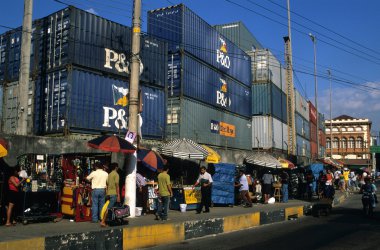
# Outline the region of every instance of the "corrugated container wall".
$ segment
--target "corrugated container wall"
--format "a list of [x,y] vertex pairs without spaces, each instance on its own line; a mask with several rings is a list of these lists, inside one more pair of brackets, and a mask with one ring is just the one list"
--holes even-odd
[[[186,53],[178,53],[173,57],[174,67],[176,71],[173,75],[173,96],[179,96],[181,92],[183,95],[195,99],[221,109],[229,111],[249,118],[251,115],[251,92],[250,88],[243,85],[229,77],[203,63]],[[171,60],[169,59],[169,69],[168,84],[169,96],[171,96]]]
[[262,148],[266,149],[275,148],[283,150],[287,150],[286,144],[288,139],[288,135],[287,131],[288,131],[287,125],[283,123],[279,120],[273,117],[269,116],[252,116],[252,148]]
[[[48,73],[45,80],[47,85],[40,85],[36,89],[43,92],[36,99],[39,109],[36,109],[36,123],[35,127],[39,133],[48,134],[61,133],[65,125],[72,131],[81,133],[98,134],[101,132],[111,132],[115,133],[119,132],[119,127],[121,133],[125,134],[128,123],[128,103],[129,83],[113,78],[105,77],[94,73],[77,70],[76,69],[70,70],[63,69],[58,71]],[[165,129],[166,106],[164,90],[146,86],[141,86],[143,99],[142,126],[142,136],[150,138],[163,138]]]
[[297,155],[299,156],[303,156],[309,158],[310,158],[311,155],[310,150],[310,141],[309,141],[302,137],[297,135]]
[[3,115],[3,107],[4,103],[3,102],[4,90],[4,86],[2,85],[0,85],[0,131],[2,131],[2,127]]
[[309,113],[310,123],[312,123],[316,125],[317,119],[317,112],[315,106],[309,101],[308,100],[309,109]]
[[263,49],[263,47],[259,42],[248,29],[244,24],[244,23],[240,21],[238,22],[229,23],[227,24],[215,25],[214,28],[244,51],[251,51],[259,49]]
[[[251,142],[252,138],[251,129],[251,123],[249,119],[226,113],[196,101],[185,98],[178,99],[174,98],[174,100],[168,100],[167,112],[168,116],[167,135],[167,139],[174,138],[188,138],[192,139],[198,143],[206,144],[226,148],[233,148],[251,150]],[[171,106],[173,109],[173,116],[171,116]]]
[[260,84],[252,84],[252,116],[263,115],[268,115],[273,116],[277,118],[283,122],[287,123],[286,100],[287,102],[285,93],[280,90],[277,86],[271,83],[264,83]]
[[316,159],[318,158],[317,153],[317,143],[312,141],[310,141],[310,149],[311,157],[312,159]]
[[259,83],[257,84],[264,83],[269,83],[269,82],[273,83],[280,89],[286,93],[286,89],[283,89],[283,83],[281,73],[282,75],[282,67],[279,61],[269,50],[265,49],[266,50],[258,50],[246,53],[251,57],[251,62],[252,81],[254,84]]
[[302,117],[308,121],[310,120],[310,114],[308,101],[300,94],[298,90],[295,89],[295,111],[299,113]]
[[325,131],[326,126],[325,125],[325,118],[324,114],[320,113],[318,113],[319,117],[318,115],[318,120],[319,128],[320,130]]
[[205,21],[184,5],[181,4],[173,6],[150,11],[148,13],[148,33],[166,41],[169,43],[169,52],[174,53],[183,50],[193,55],[197,58],[211,65],[219,70],[241,82],[249,87],[251,82],[250,63],[250,58],[246,53],[220,33]]
[[309,139],[310,137],[310,126],[309,122],[305,119],[300,114],[296,112],[295,114],[296,124],[296,131],[297,135],[299,135],[306,139]]
[[[68,64],[94,69],[128,78],[130,74],[130,68],[129,63],[131,52],[131,28],[111,21],[82,10],[73,7],[69,7],[44,18],[46,55],[46,66],[48,71],[60,69]],[[155,38],[143,35],[141,38],[141,52],[140,57],[142,63],[140,81],[145,82],[159,86],[165,86],[167,65],[167,44]]]
[[309,123],[310,127],[310,141],[317,142],[316,126],[315,124],[311,123]]

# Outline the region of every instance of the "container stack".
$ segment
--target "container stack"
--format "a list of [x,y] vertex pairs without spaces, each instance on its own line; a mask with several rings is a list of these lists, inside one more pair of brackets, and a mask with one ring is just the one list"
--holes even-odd
[[[108,20],[74,7],[69,7],[38,20],[34,21],[33,41],[31,75],[33,81],[30,88],[31,118],[35,134],[42,135],[59,135],[68,130],[72,134],[98,134],[103,132],[126,133],[128,122],[128,116],[130,68],[129,64],[131,53],[131,28]],[[146,35],[142,35],[141,42],[140,88],[142,130],[142,136],[146,138],[160,138],[164,137],[166,109],[165,89],[167,74],[167,43]],[[0,77],[3,83],[7,106],[12,104],[7,100],[17,99],[16,89],[18,77],[11,67],[11,61],[15,58],[19,58],[19,54],[12,59],[12,40],[21,42],[21,36],[17,39],[12,37],[21,32],[15,31],[8,32],[4,36],[5,45],[0,47],[0,51],[5,51],[4,59],[6,67],[0,64]],[[9,124],[6,129],[11,132],[17,124],[17,118],[3,117],[4,124]],[[12,107],[5,107],[5,111],[15,109]]]
[[310,130],[309,105],[305,98],[295,89],[295,106],[296,134],[297,149],[298,163],[306,165],[310,163]]
[[317,153],[317,112],[315,107],[310,100],[309,102],[308,100],[309,109],[309,113],[310,123],[309,121],[310,129],[310,147],[311,157],[312,161],[313,161],[318,158]]
[[178,138],[189,138],[197,142],[225,148],[251,149],[251,123],[250,119],[251,109],[251,84],[250,59],[248,55],[184,5],[182,4],[155,10],[148,11],[148,33],[168,42],[169,55],[168,60],[168,101],[167,138],[171,139]]
[[326,131],[325,118],[324,114],[320,113],[318,113],[319,117],[318,119],[319,127],[319,147],[320,145],[319,152],[319,158],[322,158],[326,156]]

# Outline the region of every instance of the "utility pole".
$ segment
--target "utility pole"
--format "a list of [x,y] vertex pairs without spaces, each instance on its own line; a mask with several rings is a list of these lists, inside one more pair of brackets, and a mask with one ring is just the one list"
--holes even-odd
[[27,135],[28,103],[29,87],[30,65],[31,44],[32,24],[33,0],[24,0],[24,11],[22,31],[21,54],[20,66],[19,83],[18,90],[19,104],[17,125],[16,134],[21,135]]
[[316,55],[316,37],[310,33],[309,34],[309,35],[313,43],[314,53],[314,72],[315,90],[315,99],[316,117],[316,134],[317,146],[316,159],[320,158],[319,157],[319,121],[318,102],[318,97],[317,92],[318,94],[317,74]]
[[331,159],[333,158],[333,154],[332,141],[332,88],[331,79],[332,81],[331,76],[331,71],[328,69],[327,71],[329,76],[330,90],[330,142],[331,156],[330,154]]
[[[129,112],[129,119],[128,130],[137,134],[138,128],[139,95],[140,52],[141,17],[141,0],[134,0],[133,20],[132,29],[132,47],[131,66],[130,85]],[[129,165],[126,170],[127,175],[125,182],[126,191],[125,196],[125,202],[129,205],[130,209],[130,216],[135,218],[136,198],[136,173],[137,153],[135,152]]]

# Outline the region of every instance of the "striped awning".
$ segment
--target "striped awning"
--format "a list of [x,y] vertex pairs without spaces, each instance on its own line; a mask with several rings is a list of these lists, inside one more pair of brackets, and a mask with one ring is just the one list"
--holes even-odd
[[208,155],[208,153],[206,149],[205,149],[200,145],[189,139],[183,138],[185,139],[176,139],[165,144],[161,145],[160,149],[159,147],[159,152],[164,155],[183,159],[197,159],[201,160],[205,159]]
[[264,152],[256,152],[248,155],[245,159],[246,162],[252,164],[264,167],[273,168],[282,167],[281,163],[274,157],[271,155]]

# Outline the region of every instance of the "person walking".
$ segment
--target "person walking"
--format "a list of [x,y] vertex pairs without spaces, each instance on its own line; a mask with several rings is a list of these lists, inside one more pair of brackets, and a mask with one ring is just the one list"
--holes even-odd
[[116,162],[112,163],[111,162],[109,169],[111,171],[108,175],[107,184],[107,190],[106,194],[109,195],[110,199],[110,202],[108,206],[110,208],[112,208],[115,204],[117,201],[118,203],[122,200],[120,199],[119,182],[119,174],[117,173],[118,167],[118,163],[114,163]]
[[108,177],[107,171],[106,173],[103,169],[102,165],[99,161],[94,164],[96,170],[92,172],[88,175],[86,179],[91,182],[92,194],[92,220],[93,224],[98,222],[100,217],[99,214],[104,205],[105,201],[105,197]]
[[157,213],[159,217],[162,221],[164,221],[168,220],[168,212],[170,199],[173,195],[173,193],[169,175],[168,172],[169,171],[168,166],[165,165],[162,172],[158,175],[158,185],[159,193],[161,201],[158,205],[158,211]]
[[200,174],[196,182],[193,186],[192,188],[194,189],[194,187],[200,185],[201,187],[201,202],[195,213],[200,214],[203,208],[203,205],[205,208],[204,213],[209,213],[210,211],[209,209],[211,205],[211,190],[213,181],[211,175],[206,171],[206,167],[202,166],[200,169]]
[[18,177],[19,175],[19,171],[18,167],[15,167],[12,174],[8,180],[8,196],[7,219],[5,226],[11,226],[16,224],[16,222],[14,219],[11,223],[12,213],[14,210],[14,208],[19,201],[19,188],[22,183],[25,179],[24,178],[21,182]]
[[263,185],[263,191],[262,189],[264,196],[264,204],[267,204],[272,192],[272,187],[274,180],[273,176],[270,170],[269,170],[263,175],[262,179]]
[[289,174],[285,171],[283,170],[280,176],[281,180],[281,184],[282,184],[281,188],[282,196],[282,202],[287,203],[288,201],[288,188],[289,178]]
[[244,170],[240,168],[239,173],[239,180],[237,184],[235,184],[235,187],[239,187],[239,190],[241,201],[244,201],[244,207],[252,207],[252,202],[249,193],[249,188],[247,176],[244,174]]

